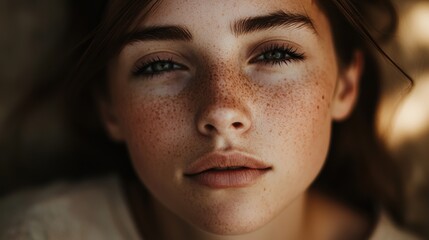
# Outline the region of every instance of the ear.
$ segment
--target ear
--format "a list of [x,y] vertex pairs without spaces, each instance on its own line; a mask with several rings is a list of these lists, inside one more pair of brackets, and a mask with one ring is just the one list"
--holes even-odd
[[360,81],[363,69],[364,60],[363,57],[363,53],[360,51],[356,51],[353,60],[351,64],[340,71],[339,78],[336,87],[332,103],[331,114],[333,120],[340,121],[345,119],[349,116],[353,109],[357,101],[359,90]]
[[98,96],[97,99],[97,105],[100,117],[105,129],[113,141],[123,141],[122,131],[117,117],[117,114],[113,105],[109,99],[108,100],[106,96]]

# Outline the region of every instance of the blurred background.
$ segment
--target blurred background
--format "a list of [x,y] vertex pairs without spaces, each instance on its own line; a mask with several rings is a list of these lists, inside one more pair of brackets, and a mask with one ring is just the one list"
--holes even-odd
[[389,54],[414,80],[414,88],[407,89],[407,81],[390,65],[386,64],[385,69],[384,99],[381,108],[379,125],[382,133],[393,156],[400,164],[407,180],[406,205],[406,219],[408,223],[414,226],[422,232],[429,238],[429,0],[394,0],[400,16],[399,28],[394,41],[388,44],[385,49]]
[[[383,100],[380,108],[379,123],[380,131],[396,161],[400,163],[403,168],[407,183],[406,204],[405,208],[407,225],[429,236],[429,0],[394,0],[400,15],[400,25],[394,41],[385,45],[383,49],[414,79],[415,85],[412,89],[408,88],[409,82],[397,69],[386,63]],[[46,0],[33,1],[25,0],[0,0],[0,126],[5,126],[8,114],[23,96],[27,94],[32,85],[47,78],[62,77],[58,72],[61,68],[55,64],[62,60],[71,48],[87,33],[88,29],[82,29],[83,23],[90,22],[98,10],[96,1]],[[0,196],[10,191],[27,186],[30,178],[34,184],[41,184],[55,177],[62,177],[64,172],[70,172],[82,156],[75,155],[73,140],[66,136],[71,133],[57,112],[58,108],[54,100],[43,102],[38,111],[31,114],[31,121],[26,121],[22,128],[13,130],[12,135],[0,135]],[[46,169],[55,169],[54,173],[46,174]],[[94,167],[87,163],[89,169]]]

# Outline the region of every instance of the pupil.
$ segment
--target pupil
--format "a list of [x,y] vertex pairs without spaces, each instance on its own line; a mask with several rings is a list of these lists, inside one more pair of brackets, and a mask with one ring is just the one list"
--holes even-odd
[[155,64],[155,71],[161,71],[170,69],[170,63],[164,63],[160,62],[160,63]]
[[282,53],[278,51],[273,51],[275,52],[270,52],[265,54],[265,58],[268,59],[280,59],[284,56],[283,55]]
[[274,53],[273,56],[275,59],[278,59],[282,57],[282,53],[281,53],[277,51],[277,52]]

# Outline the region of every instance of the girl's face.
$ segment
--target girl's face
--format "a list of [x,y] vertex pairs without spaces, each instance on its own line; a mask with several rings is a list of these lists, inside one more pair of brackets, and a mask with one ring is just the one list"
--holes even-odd
[[217,234],[234,234],[248,232],[259,228],[297,205],[323,165],[329,146],[331,121],[345,117],[351,109],[355,98],[359,72],[356,64],[345,70],[339,71],[328,20],[313,0],[237,0],[233,1],[165,0],[139,24],[139,28],[133,39],[110,64],[109,71],[110,100],[102,101],[101,107],[106,127],[113,138],[126,143],[135,169],[141,180],[157,200],[174,213],[201,229]]

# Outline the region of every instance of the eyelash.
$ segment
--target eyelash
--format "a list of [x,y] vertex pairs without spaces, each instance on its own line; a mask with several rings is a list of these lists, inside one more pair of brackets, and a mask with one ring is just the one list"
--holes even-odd
[[[275,65],[289,64],[290,62],[297,61],[301,61],[305,59],[304,54],[298,52],[298,50],[294,48],[288,46],[276,44],[272,44],[264,49],[261,53],[252,59],[251,59],[249,63],[259,63]],[[186,70],[187,68],[183,65],[174,62],[172,58],[162,59],[160,57],[156,57],[144,62],[139,63],[132,72],[133,76],[137,77],[141,76],[149,78],[166,73],[177,70]],[[158,67],[167,67],[168,64],[169,69],[155,69]],[[263,59],[266,58],[271,58],[273,59]],[[267,55],[271,53],[271,56]]]
[[[264,48],[262,52],[254,58],[250,60],[250,63],[256,63],[260,62],[266,64],[276,65],[286,64],[286,65],[294,61],[301,61],[305,60],[305,57],[303,53],[297,52],[299,51],[295,48],[288,46],[276,44],[272,44],[269,46]],[[280,58],[276,59],[260,59],[263,57],[267,58],[267,54],[275,55],[273,54],[276,53],[280,54]]]
[[[155,77],[153,76],[158,75],[176,70],[184,70],[188,69],[184,66],[175,62],[174,62],[172,58],[162,59],[160,57],[156,57],[144,62],[142,62],[137,65],[136,66],[132,72],[133,76],[144,76],[150,78]],[[160,69],[156,70],[156,64],[168,64],[173,68],[165,70]]]

